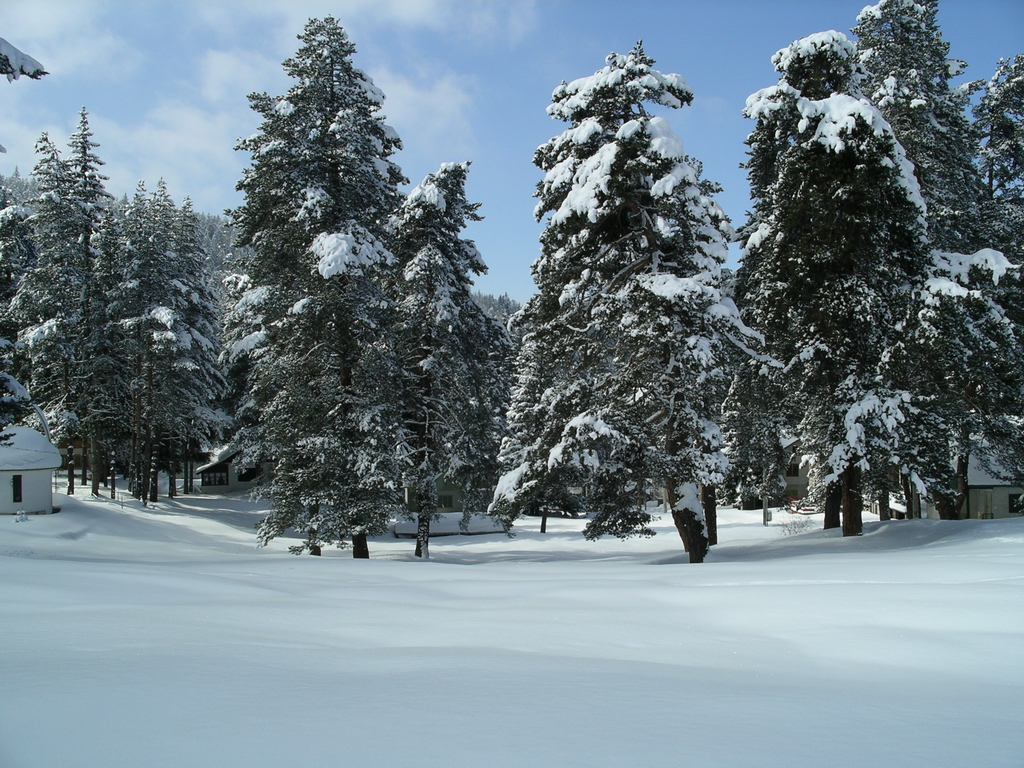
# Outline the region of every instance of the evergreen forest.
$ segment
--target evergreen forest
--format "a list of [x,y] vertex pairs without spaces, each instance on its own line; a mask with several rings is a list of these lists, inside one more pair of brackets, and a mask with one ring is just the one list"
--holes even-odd
[[[937,21],[937,0],[884,0],[861,11],[850,34],[821,32],[790,42],[771,59],[778,78],[746,100],[749,212],[733,221],[715,199],[722,189],[684,148],[669,122],[695,98],[682,75],[662,71],[641,43],[557,84],[546,110],[561,132],[536,149],[536,219],[544,226],[532,272],[537,292],[524,304],[474,290],[487,260],[464,230],[487,215],[465,193],[472,162],[445,163],[412,186],[395,160],[403,140],[381,115],[384,93],[354,64],[355,44],[332,16],[308,21],[283,68],[291,84],[286,93],[248,96],[261,127],[236,145],[250,160],[237,186],[245,201],[222,217],[172,199],[163,180],[140,182],[133,195],[116,198],[105,187],[101,146],[84,107],[67,147],[40,135],[32,172],[0,178],[0,429],[22,422],[44,429],[68,457],[68,484],[88,483],[95,495],[125,491],[145,502],[199,490],[196,469],[228,446],[239,464],[260,469],[254,492],[271,503],[255,534],[259,544],[296,532],[295,554],[346,546],[359,559],[397,517],[416,521],[416,555],[429,558],[430,525],[440,517],[439,488],[457,489],[467,511],[490,515],[510,536],[522,515],[586,517],[586,538],[651,536],[653,519],[669,514],[691,563],[701,563],[716,540],[717,505],[776,506],[785,502],[788,472],[808,474],[808,503],[823,511],[824,527],[859,536],[868,509],[882,520],[933,515],[949,521],[969,516],[969,472],[977,465],[1011,485],[1024,485],[1024,56],[1002,61],[990,79],[954,84],[965,64],[951,59]],[[4,43],[0,74],[39,79],[43,66]]]

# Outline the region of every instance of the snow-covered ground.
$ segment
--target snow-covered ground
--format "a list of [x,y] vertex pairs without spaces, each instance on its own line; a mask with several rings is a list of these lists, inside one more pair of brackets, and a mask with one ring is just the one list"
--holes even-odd
[[818,531],[783,538],[779,512],[771,528],[761,527],[760,513],[723,510],[719,544],[705,565],[690,566],[669,523],[651,540],[584,542],[580,520],[550,520],[546,536],[531,519],[512,541],[500,535],[444,537],[432,541],[429,563],[412,558],[413,541],[386,537],[371,541],[371,561],[353,561],[348,551],[330,550],[323,558],[289,556],[285,541],[257,551],[252,530],[260,509],[246,500],[191,497],[144,510],[135,505],[58,497],[61,513],[20,522],[0,516],[0,764],[3,768],[345,766],[857,766],[1024,766],[1024,520],[868,522],[857,540]]

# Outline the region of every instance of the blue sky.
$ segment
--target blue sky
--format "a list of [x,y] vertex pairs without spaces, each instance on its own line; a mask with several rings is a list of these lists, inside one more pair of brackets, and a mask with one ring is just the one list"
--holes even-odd
[[[254,90],[283,95],[289,85],[279,63],[297,48],[296,36],[309,16],[335,15],[357,45],[356,65],[368,72],[387,95],[384,111],[406,145],[396,159],[414,184],[442,162],[472,160],[468,191],[486,219],[469,229],[491,270],[476,282],[482,290],[524,300],[534,291],[529,269],[538,252],[539,225],[533,219],[533,189],[541,174],[532,164],[533,150],[564,127],[544,114],[554,86],[600,69],[609,51],[625,52],[640,38],[660,70],[682,73],[695,93],[694,105],[666,114],[690,154],[705,162],[705,175],[725,186],[719,200],[736,225],[743,221],[748,202],[743,142],[751,126],[740,114],[747,95],[776,81],[770,55],[798,37],[826,29],[849,30],[864,3],[858,0],[572,2],[400,0],[336,0],[332,2],[121,2],[4,0],[0,36],[43,63],[51,74],[39,81],[0,82],[0,141],[9,151],[0,157],[0,173],[27,172],[35,163],[33,144],[44,129],[63,146],[76,123],[79,107],[87,106],[113,194],[130,193],[140,179],[152,186],[163,177],[176,200],[190,195],[199,210],[216,213],[242,202],[234,187],[248,158],[232,149],[236,139],[254,132],[259,124],[245,97]],[[989,79],[999,58],[1024,52],[1024,3],[1019,0],[941,0],[939,20],[953,56],[968,61],[967,78]]]

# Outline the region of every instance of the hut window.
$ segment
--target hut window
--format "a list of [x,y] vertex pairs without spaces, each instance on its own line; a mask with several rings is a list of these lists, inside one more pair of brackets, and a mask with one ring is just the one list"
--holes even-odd
[[1022,494],[1009,494],[1008,501],[1008,513],[1012,515],[1020,515],[1024,514],[1024,506],[1022,506]]
[[13,503],[19,503],[23,501],[22,480],[22,475],[18,474],[12,476],[12,485]]
[[210,470],[202,473],[202,486],[224,486],[228,485],[227,470]]
[[438,507],[443,508],[450,509],[454,507],[453,498],[452,494],[439,494],[437,498],[438,502]]

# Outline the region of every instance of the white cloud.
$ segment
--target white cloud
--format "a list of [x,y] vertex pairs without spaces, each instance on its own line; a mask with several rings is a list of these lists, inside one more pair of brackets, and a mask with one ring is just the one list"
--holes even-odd
[[147,112],[139,123],[131,124],[109,120],[99,115],[90,116],[92,128],[101,145],[97,153],[107,163],[103,170],[110,178],[108,189],[116,194],[131,193],[141,179],[152,189],[161,177],[165,180],[172,195],[179,203],[185,195],[192,198],[198,210],[215,213],[241,200],[233,190],[234,183],[239,179],[246,160],[244,155],[232,149],[243,128],[233,113],[212,111],[176,101],[165,101]]
[[394,127],[402,138],[406,156],[411,155],[416,161],[436,166],[440,162],[470,159],[476,147],[476,139],[473,132],[471,114],[473,102],[471,79],[454,73],[431,70],[421,71],[415,79],[386,69],[373,69],[370,73],[374,83],[384,91],[386,98],[383,111],[387,116],[387,122]]
[[275,91],[274,84],[280,84],[284,79],[280,61],[253,51],[240,51],[206,50],[199,63],[198,82],[199,91],[209,103],[222,105],[223,109],[247,104],[247,95],[252,92]]
[[[445,39],[467,50],[517,44],[536,24],[536,5],[531,0],[325,0],[248,2],[207,0],[190,4],[39,0],[0,0],[4,5],[2,35],[44,64],[52,75],[39,82],[0,83],[0,141],[10,152],[0,156],[0,172],[30,171],[35,162],[34,143],[43,129],[63,148],[76,123],[78,106],[86,103],[111,192],[130,194],[141,178],[151,187],[163,177],[176,199],[190,194],[199,210],[215,212],[241,201],[234,189],[248,158],[232,149],[237,139],[256,130],[259,119],[248,107],[246,95],[253,90],[281,94],[291,85],[280,64],[297,49],[296,37],[309,17],[333,15],[349,30],[360,51],[355,64],[367,70],[387,96],[383,111],[403,139],[405,150],[396,158],[412,177],[436,168],[441,161],[475,159],[478,138],[473,131],[476,74],[462,74],[443,64]],[[174,40],[170,58],[164,43]]]
[[41,62],[51,75],[69,79],[91,78],[102,72],[102,78],[126,78],[132,74],[144,58],[141,52],[129,41],[113,32],[105,19],[113,9],[109,3],[61,0],[4,0],[3,36]]
[[295,35],[300,32],[309,18],[332,15],[348,30],[353,32],[353,38],[358,42],[361,31],[394,26],[409,29],[429,29],[471,39],[484,46],[497,42],[511,45],[520,42],[537,24],[536,0],[301,0],[264,0],[260,2],[210,2],[193,2],[195,16],[214,29],[228,30],[236,26],[238,14],[276,19],[276,28],[279,32],[274,49],[288,53],[294,50]]

